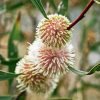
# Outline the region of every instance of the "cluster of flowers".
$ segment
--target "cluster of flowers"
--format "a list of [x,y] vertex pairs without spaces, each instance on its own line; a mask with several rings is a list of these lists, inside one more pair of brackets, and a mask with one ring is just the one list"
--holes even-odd
[[68,64],[73,64],[74,62],[74,58],[75,54],[74,54],[72,45],[70,44],[71,32],[66,28],[68,27],[70,23],[68,19],[65,17],[61,15],[53,14],[55,15],[49,15],[47,20],[44,18],[39,24],[37,28],[37,36],[35,41],[29,46],[28,50],[28,54],[18,62],[15,72],[18,74],[21,73],[21,75],[17,77],[18,82],[19,84],[18,86],[21,91],[25,90],[29,90],[37,92],[47,93],[48,91],[51,92],[52,92],[54,88],[56,88],[58,80],[59,82],[59,77],[64,74],[65,74],[68,69]]

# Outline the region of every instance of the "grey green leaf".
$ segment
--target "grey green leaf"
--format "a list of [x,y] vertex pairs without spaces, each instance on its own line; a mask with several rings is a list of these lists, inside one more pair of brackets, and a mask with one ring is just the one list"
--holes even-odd
[[44,17],[48,19],[47,15],[42,4],[41,0],[31,0],[32,3],[40,10]]
[[68,69],[74,73],[82,76],[85,75],[90,75],[96,72],[96,71],[100,71],[100,64],[98,64],[93,67],[88,71],[82,71],[77,69],[71,65],[68,65]]
[[[0,81],[5,80],[11,79],[16,77],[20,75],[21,74],[16,74],[8,72],[0,71]],[[1,100],[1,99],[0,98],[0,100]]]
[[0,96],[0,100],[13,100],[13,97],[11,96]]
[[68,12],[68,0],[62,0],[58,7],[58,14],[61,14],[66,16]]

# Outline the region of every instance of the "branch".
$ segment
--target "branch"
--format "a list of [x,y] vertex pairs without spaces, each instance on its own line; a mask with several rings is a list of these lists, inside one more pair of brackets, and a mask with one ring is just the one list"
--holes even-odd
[[91,6],[96,2],[94,0],[90,0],[90,1],[87,5],[82,12],[78,17],[78,18],[75,19],[67,28],[67,30],[69,30],[81,20],[84,18],[86,13],[89,9],[90,7],[91,9]]

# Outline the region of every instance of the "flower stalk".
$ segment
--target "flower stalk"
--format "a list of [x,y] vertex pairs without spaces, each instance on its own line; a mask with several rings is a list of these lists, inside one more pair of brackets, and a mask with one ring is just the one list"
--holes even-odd
[[81,20],[84,18],[86,13],[91,7],[95,2],[94,0],[90,0],[90,1],[87,5],[79,16],[67,27],[67,30],[69,30]]

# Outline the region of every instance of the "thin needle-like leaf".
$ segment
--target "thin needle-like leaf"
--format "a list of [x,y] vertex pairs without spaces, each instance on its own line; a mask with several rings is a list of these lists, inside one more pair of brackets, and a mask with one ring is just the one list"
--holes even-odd
[[62,0],[58,7],[58,14],[61,14],[66,16],[68,12],[67,13],[68,9],[68,0]]
[[[21,74],[16,74],[8,72],[0,71],[0,81],[5,80],[11,79],[16,77],[20,75]],[[0,98],[0,100],[1,100],[1,99]]]
[[71,65],[68,65],[68,69],[76,74],[83,76],[84,75],[90,75],[96,72],[96,71],[100,71],[100,64],[98,64],[93,67],[88,71],[82,71],[77,69]]
[[47,15],[42,4],[41,0],[29,0],[40,10],[44,17],[48,19]]
[[0,100],[13,100],[13,97],[11,96],[0,96]]

